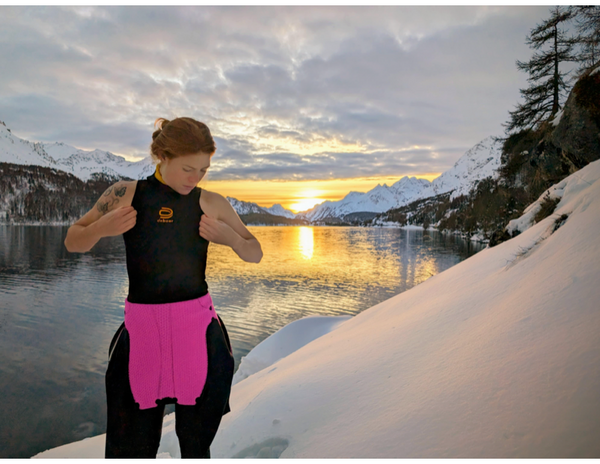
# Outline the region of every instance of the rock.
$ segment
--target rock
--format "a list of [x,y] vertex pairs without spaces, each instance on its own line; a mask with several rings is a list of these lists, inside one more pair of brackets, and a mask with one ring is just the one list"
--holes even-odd
[[506,229],[502,230],[497,230],[493,232],[490,238],[489,242],[489,246],[490,248],[510,239],[511,237],[509,233],[508,233]]
[[559,148],[560,154],[570,167],[569,174],[600,158],[600,72],[593,73],[594,69],[589,69],[575,84],[564,107],[562,116],[557,126],[551,134],[549,138],[552,144]]

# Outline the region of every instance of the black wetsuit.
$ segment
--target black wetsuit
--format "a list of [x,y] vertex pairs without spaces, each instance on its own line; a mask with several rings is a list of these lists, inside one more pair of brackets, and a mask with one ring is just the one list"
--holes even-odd
[[[132,204],[137,213],[136,224],[132,229],[123,234],[126,249],[129,290],[128,300],[132,303],[154,304],[179,302],[199,298],[208,292],[205,276],[208,241],[199,236],[199,224],[202,213],[199,203],[201,189],[196,187],[187,195],[181,195],[152,175],[146,179],[138,181]],[[157,401],[157,407],[142,410],[134,400],[130,385],[128,368],[130,343],[129,334],[123,323],[114,336],[109,349],[109,362],[106,376],[107,412],[106,457],[125,458],[138,457],[155,458],[159,447],[165,404],[177,402],[174,398]],[[193,406],[175,404],[176,421],[175,427],[180,446],[182,457],[210,457],[209,447],[216,433],[223,415],[230,411],[229,400],[234,364],[231,347],[225,326],[219,316],[209,324],[206,334],[208,357],[208,373],[202,394]]]

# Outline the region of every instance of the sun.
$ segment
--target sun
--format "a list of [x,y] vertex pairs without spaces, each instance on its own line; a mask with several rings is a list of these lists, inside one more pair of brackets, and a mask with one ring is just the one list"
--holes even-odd
[[289,205],[289,209],[296,213],[310,209],[316,205],[326,200],[319,198],[304,198],[298,200],[294,202]]

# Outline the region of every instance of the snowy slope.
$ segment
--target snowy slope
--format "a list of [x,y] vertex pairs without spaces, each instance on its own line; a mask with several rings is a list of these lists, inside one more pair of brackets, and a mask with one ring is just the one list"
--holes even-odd
[[124,158],[102,150],[85,151],[62,143],[47,143],[42,145],[46,152],[55,160],[60,169],[69,172],[83,180],[88,180],[93,172],[101,172],[113,175],[119,175],[135,179],[142,179],[152,174],[155,170],[155,166],[149,156],[141,161],[133,162],[128,161]]
[[[225,416],[211,449],[212,457],[280,456],[284,458],[365,457],[495,457],[598,457],[600,453],[600,312],[598,304],[600,300],[600,161],[596,161],[566,179],[559,193],[561,199],[553,215],[532,226],[513,239],[483,251],[415,287],[361,313],[238,383],[232,388],[231,413]],[[103,435],[41,453],[38,457],[103,457]],[[160,457],[179,457],[173,414],[165,418]],[[569,218],[555,231],[555,220],[565,213]]]
[[264,213],[292,218],[296,216],[294,213],[284,208],[280,204],[276,204],[268,208],[261,207],[255,203],[251,202],[247,202],[243,201],[227,196],[226,198],[239,215],[255,213]]
[[286,217],[292,219],[296,217],[296,214],[289,210],[285,209],[282,205],[278,204],[274,204],[273,206],[266,208],[267,207],[262,207],[262,209],[268,213],[275,215]]
[[236,211],[238,215],[256,213],[265,213],[266,211],[255,203],[241,201],[231,197],[227,196],[226,198]]
[[298,213],[298,217],[302,217],[312,221],[318,221],[330,217],[341,217],[346,214],[356,212],[382,212],[409,204],[413,201],[453,191],[451,199],[467,193],[481,180],[488,177],[498,177],[497,169],[500,168],[502,143],[489,136],[469,150],[456,162],[454,166],[432,182],[424,179],[410,178],[405,176],[391,186],[380,185],[365,193],[351,192],[340,201],[327,201],[316,206],[306,212]]
[[501,158],[502,142],[492,137],[488,137],[469,150],[456,162],[454,166],[432,182],[432,186],[433,194],[436,195],[452,191],[451,200],[461,195],[466,195],[481,180],[490,177],[494,179],[498,177],[498,169],[501,165]]
[[56,162],[44,149],[43,144],[29,142],[14,135],[4,123],[0,121],[0,162],[5,162],[24,165],[37,165],[54,168],[58,167]]
[[234,385],[253,374],[271,365],[312,341],[335,329],[342,323],[348,320],[353,316],[308,316],[292,322],[282,328],[254,347],[246,356],[242,357],[240,365],[233,378]]
[[33,143],[22,139],[14,135],[2,122],[0,128],[0,161],[17,164],[30,165],[36,165],[58,169],[68,172],[85,181],[94,173],[99,172],[114,176],[118,175],[136,179],[140,179],[146,177],[155,171],[150,157],[137,162],[131,162],[120,156],[101,150],[84,151],[62,143]]

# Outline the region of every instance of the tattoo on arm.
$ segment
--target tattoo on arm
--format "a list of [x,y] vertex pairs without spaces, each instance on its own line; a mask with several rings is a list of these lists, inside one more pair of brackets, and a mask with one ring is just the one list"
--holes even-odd
[[116,188],[115,189],[115,195],[118,197],[122,197],[125,195],[127,188],[128,187],[123,185]]
[[[103,215],[107,213],[119,202],[119,198],[111,197],[111,194],[113,194],[117,197],[122,197],[126,194],[127,186],[125,185],[120,185],[118,184],[114,186],[110,186],[103,194],[102,197],[96,204],[98,211],[103,214]],[[109,199],[103,200],[104,197],[109,197]]]
[[99,200],[96,205],[98,211],[104,215],[105,214],[115,205],[119,202],[119,198],[113,198],[113,199],[105,201]]

